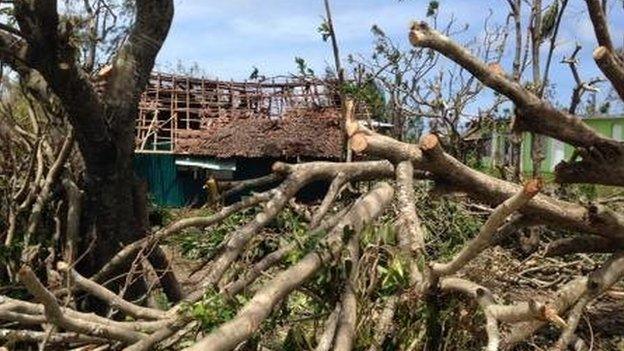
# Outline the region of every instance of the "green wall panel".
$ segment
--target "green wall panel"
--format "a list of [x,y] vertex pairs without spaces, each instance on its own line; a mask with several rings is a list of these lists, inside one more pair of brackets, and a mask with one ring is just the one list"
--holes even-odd
[[203,184],[203,177],[194,177],[193,172],[180,172],[175,164],[176,155],[164,154],[135,154],[134,161],[135,172],[139,178],[147,181],[150,195],[155,203],[162,206],[177,207],[188,205],[195,201],[200,201],[205,198],[205,194],[202,188]]
[[[624,126],[624,118],[620,117],[615,117],[613,118],[605,118],[585,119],[584,122],[590,127],[599,133],[608,137],[613,137],[613,126],[617,124]],[[522,168],[524,173],[532,173],[531,148],[531,137],[530,133],[523,133],[522,152]],[[542,172],[549,173],[553,171],[552,165],[553,161],[554,141],[552,138],[547,138],[546,145],[546,158],[542,165]],[[573,154],[574,147],[568,144],[564,144],[564,156],[566,160]]]

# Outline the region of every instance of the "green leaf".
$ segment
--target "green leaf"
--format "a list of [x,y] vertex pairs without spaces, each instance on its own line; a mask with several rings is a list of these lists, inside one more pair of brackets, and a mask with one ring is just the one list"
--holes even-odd
[[554,29],[557,16],[559,12],[559,0],[555,0],[548,8],[545,12],[542,18],[540,38],[544,40],[550,37],[554,33]]
[[429,17],[436,15],[439,9],[439,1],[433,0],[431,0],[428,5],[426,16]]
[[331,36],[331,30],[328,22],[326,21],[328,20],[324,20],[319,26],[317,29],[317,32],[322,35],[322,39],[325,43]]
[[253,80],[258,78],[259,74],[259,70],[258,68],[254,66],[253,69],[252,73],[250,74],[249,79],[251,79]]

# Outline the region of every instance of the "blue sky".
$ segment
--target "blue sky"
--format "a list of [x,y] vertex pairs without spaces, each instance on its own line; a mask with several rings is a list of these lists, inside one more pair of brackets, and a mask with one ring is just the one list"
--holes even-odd
[[[266,76],[285,74],[296,71],[294,56],[304,57],[316,72],[323,72],[325,67],[333,63],[330,45],[322,41],[316,29],[322,20],[324,9],[322,0],[238,0],[218,1],[176,0],[176,12],[170,34],[157,60],[157,70],[171,70],[179,61],[186,65],[197,63],[208,76],[223,79],[243,79],[248,77],[254,65]],[[350,53],[370,54],[372,46],[371,26],[376,23],[396,42],[408,47],[407,34],[410,21],[424,19],[428,1],[422,0],[332,0],[332,10],[343,58]],[[568,101],[573,82],[567,66],[559,63],[564,55],[569,55],[578,41],[583,47],[579,56],[582,76],[588,79],[599,74],[590,54],[596,46],[593,32],[583,1],[571,0],[565,16],[553,60],[551,80],[556,83],[555,93],[564,103]],[[493,10],[493,21],[503,24],[508,13],[508,7],[505,0],[441,0],[440,24],[454,16],[458,25],[469,24],[471,28],[456,40],[465,41],[482,33],[483,21],[489,10]],[[624,36],[624,12],[620,4],[611,10],[611,30],[615,43],[622,43]],[[510,49],[502,64],[506,71],[511,71]]]

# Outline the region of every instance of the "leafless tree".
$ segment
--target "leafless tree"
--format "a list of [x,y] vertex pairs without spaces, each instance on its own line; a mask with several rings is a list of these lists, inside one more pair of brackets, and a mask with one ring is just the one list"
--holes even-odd
[[[473,112],[476,102],[484,90],[483,85],[459,65],[442,62],[435,51],[423,48],[413,48],[405,50],[386,35],[382,28],[374,25],[371,30],[375,39],[374,53],[371,58],[360,55],[351,55],[351,62],[356,65],[356,79],[363,94],[356,94],[355,98],[367,100],[368,105],[373,107],[372,115],[378,118],[385,119],[393,125],[392,135],[400,141],[409,136],[419,138],[426,120],[428,129],[436,133],[442,138],[450,153],[465,161],[469,148],[464,141],[464,133],[471,122],[478,123],[482,119],[484,125],[499,117],[498,109],[504,100],[496,97],[489,106],[480,106],[479,112]],[[508,26],[492,25],[491,10],[484,22],[483,35],[464,44],[472,51],[495,68],[500,66],[500,61],[506,46],[508,34]],[[455,35],[464,32],[465,28],[461,28],[452,20],[441,30],[448,35]],[[378,93],[383,101],[370,101],[374,94]],[[368,92],[371,82],[379,91]],[[432,13],[432,22],[437,23],[437,15]]]

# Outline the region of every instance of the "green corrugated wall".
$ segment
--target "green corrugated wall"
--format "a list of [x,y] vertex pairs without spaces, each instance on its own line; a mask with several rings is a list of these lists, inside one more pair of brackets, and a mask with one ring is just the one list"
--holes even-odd
[[[608,118],[584,119],[584,121],[587,125],[601,134],[608,137],[613,137],[613,128],[615,124],[624,126],[624,118],[620,117],[615,117],[613,118]],[[531,138],[530,133],[524,133],[522,145],[522,169],[524,173],[532,173],[531,148]],[[555,140],[551,138],[546,138],[546,158],[542,164],[542,173],[551,173],[553,170],[553,151]],[[567,159],[571,156],[574,149],[570,144],[564,144],[564,158]]]
[[205,198],[205,193],[202,188],[203,184],[201,177],[194,178],[192,172],[179,172],[175,163],[176,156],[168,154],[135,154],[134,161],[135,173],[139,178],[147,181],[150,195],[155,203],[162,206],[173,207],[180,207],[191,204],[194,200],[201,201]]

